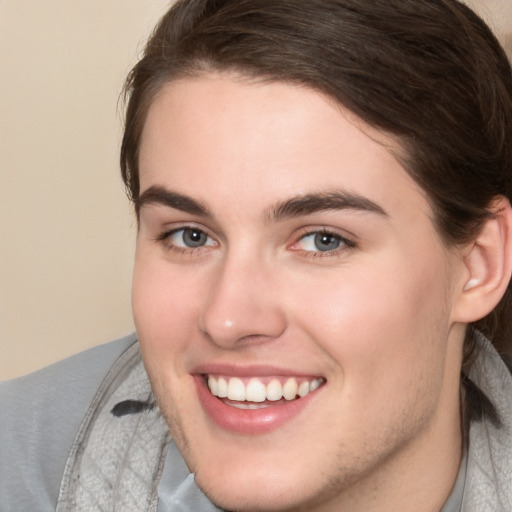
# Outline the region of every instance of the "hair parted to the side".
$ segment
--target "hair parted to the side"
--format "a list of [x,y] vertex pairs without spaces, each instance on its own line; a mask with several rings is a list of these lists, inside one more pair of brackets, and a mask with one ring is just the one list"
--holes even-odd
[[[211,71],[235,71],[248,78],[301,84],[320,91],[334,99],[369,124],[393,136],[404,150],[400,160],[407,171],[426,192],[434,211],[436,227],[446,244],[467,243],[475,237],[484,221],[492,215],[490,209],[494,198],[500,194],[512,200],[512,72],[505,53],[490,30],[474,12],[457,0],[178,0],[162,19],[149,40],[142,58],[129,75],[125,89],[127,100],[126,123],[121,152],[122,175],[130,197],[135,203],[139,193],[138,151],[147,111],[156,93],[170,80]],[[464,370],[468,367],[474,345],[474,326],[488,336],[503,355],[508,355],[512,332],[511,289],[510,284],[506,295],[494,312],[468,329]]]

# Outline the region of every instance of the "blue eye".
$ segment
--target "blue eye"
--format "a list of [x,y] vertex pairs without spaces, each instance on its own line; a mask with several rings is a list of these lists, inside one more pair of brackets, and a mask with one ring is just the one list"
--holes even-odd
[[319,232],[312,232],[302,237],[296,244],[301,250],[311,252],[332,252],[344,246],[352,247],[353,244],[341,236],[339,235],[323,231]]
[[197,228],[188,227],[190,228],[182,228],[174,231],[168,235],[168,240],[172,246],[191,249],[214,245],[215,244],[214,240],[203,231]]

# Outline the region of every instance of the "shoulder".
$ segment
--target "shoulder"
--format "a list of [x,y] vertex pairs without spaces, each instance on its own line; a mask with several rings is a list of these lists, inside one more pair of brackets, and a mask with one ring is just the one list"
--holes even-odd
[[483,415],[477,420],[471,422],[469,433],[469,444],[466,481],[463,508],[469,511],[493,511],[508,512],[512,509],[512,376],[509,370],[490,342],[481,336],[477,358],[470,373],[471,378],[492,404],[496,412],[496,419]]
[[54,510],[66,460],[76,434],[91,401],[112,364],[130,346],[138,341],[134,334],[88,350],[29,375],[0,384],[0,510],[5,512],[13,510]]

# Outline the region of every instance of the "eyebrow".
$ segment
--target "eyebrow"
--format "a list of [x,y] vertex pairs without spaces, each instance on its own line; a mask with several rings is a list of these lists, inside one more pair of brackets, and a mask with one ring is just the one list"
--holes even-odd
[[145,206],[154,204],[161,205],[195,215],[206,217],[212,217],[212,214],[206,205],[199,201],[195,200],[188,196],[169,190],[162,186],[151,186],[140,195],[135,201],[135,211],[138,219],[141,209]]
[[379,205],[366,197],[346,191],[339,190],[323,192],[307,194],[302,196],[292,198],[278,203],[271,208],[269,212],[269,220],[279,221],[288,218],[311,214],[321,212],[343,210],[355,210],[373,213],[386,217],[390,215]]
[[[289,218],[321,212],[343,210],[353,210],[374,213],[388,218],[387,212],[379,205],[366,197],[343,190],[334,190],[293,197],[275,204],[267,210],[266,217],[269,221],[279,221]],[[213,219],[213,215],[205,204],[190,197],[173,191],[161,186],[156,185],[148,188],[135,200],[135,209],[137,217],[144,206],[154,204],[161,205],[188,213]]]

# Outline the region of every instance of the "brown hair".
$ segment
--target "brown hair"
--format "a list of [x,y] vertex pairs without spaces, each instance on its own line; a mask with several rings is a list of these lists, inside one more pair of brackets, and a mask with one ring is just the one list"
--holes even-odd
[[[125,89],[127,99],[126,125],[121,152],[122,175],[130,198],[135,202],[139,195],[138,152],[146,114],[155,95],[167,81],[210,71],[236,71],[250,78],[302,84],[327,94],[369,124],[394,136],[404,150],[402,162],[409,173],[426,192],[433,208],[438,231],[447,244],[466,243],[475,237],[484,221],[492,215],[491,206],[496,195],[512,198],[512,72],[505,53],[489,29],[473,11],[456,0],[179,0],[162,19],[149,40],[142,58],[129,75]],[[464,370],[468,367],[474,344],[474,326],[488,336],[502,354],[507,353],[511,332],[510,288],[495,311],[468,329]]]

